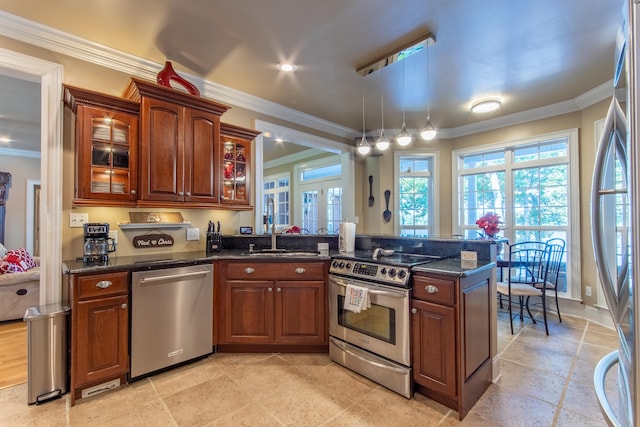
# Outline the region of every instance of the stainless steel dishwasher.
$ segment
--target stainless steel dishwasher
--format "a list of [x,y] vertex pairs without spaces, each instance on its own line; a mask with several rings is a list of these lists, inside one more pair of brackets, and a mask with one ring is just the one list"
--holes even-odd
[[213,284],[213,266],[209,264],[132,272],[131,319],[131,378],[133,378],[208,354],[212,352]]

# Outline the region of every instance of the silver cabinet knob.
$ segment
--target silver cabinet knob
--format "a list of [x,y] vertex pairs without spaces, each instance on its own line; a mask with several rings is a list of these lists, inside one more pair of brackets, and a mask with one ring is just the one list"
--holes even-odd
[[126,309],[127,308],[127,304],[125,303],[124,302],[121,306],[122,309]]
[[136,190],[131,190],[131,194],[133,195],[137,194]]
[[269,287],[268,290],[268,292],[272,292],[273,290],[273,288]]
[[306,271],[306,269],[301,267],[299,267],[295,269],[295,273],[300,274],[304,274]]
[[96,283],[96,287],[103,289],[105,289],[109,288],[112,284],[112,282],[107,280],[103,280]]
[[181,191],[179,192],[178,193],[179,196],[183,196],[184,194],[185,193]]
[[244,269],[244,272],[247,274],[251,274],[255,272],[255,269],[251,267],[248,267]]
[[432,285],[429,285],[425,287],[425,290],[428,292],[426,293],[432,294],[437,293],[439,291],[437,287]]
[[190,192],[186,192],[186,196],[189,197],[191,196],[191,193]]
[[416,314],[417,313],[417,309],[416,308],[412,308],[411,310],[412,314]]

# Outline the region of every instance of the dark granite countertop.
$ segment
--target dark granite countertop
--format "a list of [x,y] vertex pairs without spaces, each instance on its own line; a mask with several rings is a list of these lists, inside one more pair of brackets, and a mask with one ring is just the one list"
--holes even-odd
[[176,267],[214,262],[214,260],[231,259],[253,260],[257,261],[267,260],[275,262],[297,261],[304,260],[308,261],[329,260],[332,253],[328,256],[286,256],[278,257],[256,254],[249,256],[246,250],[235,250],[231,249],[209,254],[204,251],[182,252],[166,252],[162,253],[132,256],[110,256],[106,263],[86,264],[78,260],[63,261],[63,273],[68,274],[98,273],[128,270],[134,271]]
[[481,261],[477,261],[477,267],[473,268],[463,268],[461,265],[461,258],[448,258],[442,260],[433,262],[412,268],[412,271],[420,273],[426,273],[441,274],[459,277],[466,277],[466,276],[483,270],[492,268],[496,266],[496,262]]

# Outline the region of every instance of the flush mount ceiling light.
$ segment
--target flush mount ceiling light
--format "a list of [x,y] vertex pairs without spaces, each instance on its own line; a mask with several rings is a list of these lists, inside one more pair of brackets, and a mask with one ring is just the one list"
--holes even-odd
[[476,113],[483,113],[490,112],[496,110],[501,107],[501,101],[496,98],[492,98],[488,99],[482,99],[474,102],[471,107],[471,112]]
[[297,70],[297,66],[295,64],[291,63],[278,63],[277,66],[277,68],[281,71],[289,73],[294,72]]

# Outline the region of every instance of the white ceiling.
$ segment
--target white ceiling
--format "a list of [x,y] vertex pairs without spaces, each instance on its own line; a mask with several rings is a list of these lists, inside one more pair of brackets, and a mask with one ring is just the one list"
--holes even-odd
[[[380,129],[382,99],[384,95],[384,129],[400,129],[404,107],[408,128],[417,129],[425,123],[427,107],[437,128],[450,130],[474,125],[484,121],[572,100],[611,80],[614,66],[614,49],[617,27],[621,19],[623,0],[395,0],[324,0],[320,1],[280,0],[259,1],[253,0],[56,0],[53,6],[50,0],[0,0],[0,9],[91,41],[161,64],[168,59],[177,71],[199,76],[209,81],[238,90],[358,131],[362,129],[362,95],[364,90],[366,130]],[[435,34],[436,43],[427,50],[365,77],[358,75],[355,69],[428,32]],[[504,105],[499,111],[480,116],[469,113],[469,107],[474,98],[500,96]],[[285,75],[276,69],[276,62],[292,59],[299,68],[293,75]]]

